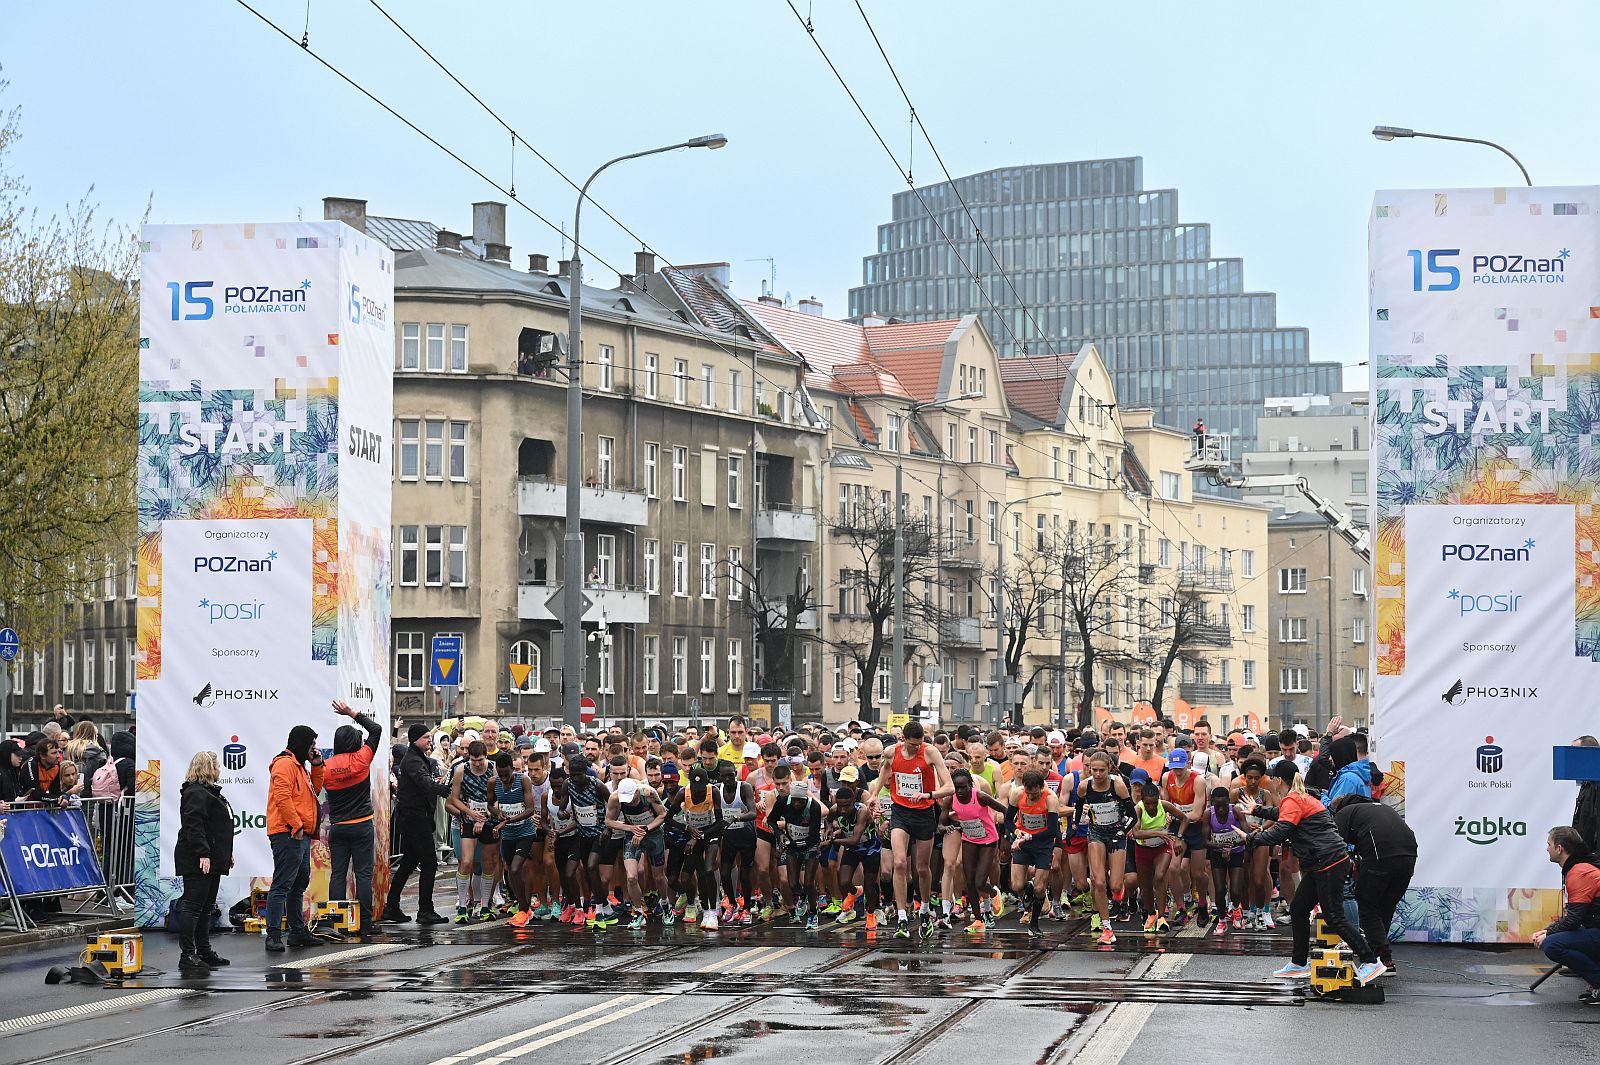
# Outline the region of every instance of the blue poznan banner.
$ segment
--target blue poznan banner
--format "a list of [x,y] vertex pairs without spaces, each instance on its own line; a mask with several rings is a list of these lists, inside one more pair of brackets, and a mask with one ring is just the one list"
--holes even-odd
[[[14,810],[4,814],[4,835],[0,842],[0,860],[17,895],[102,887],[105,882],[82,810]],[[4,884],[0,884],[0,895],[5,892]]]

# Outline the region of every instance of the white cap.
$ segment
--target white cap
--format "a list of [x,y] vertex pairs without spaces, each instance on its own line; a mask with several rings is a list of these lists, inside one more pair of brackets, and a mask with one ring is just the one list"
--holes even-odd
[[1292,726],[1292,730],[1299,736],[1303,738],[1309,738],[1309,730],[1307,726],[1303,724],[1296,724]]
[[842,741],[842,746],[845,748],[847,752],[852,752],[858,748],[859,744],[855,739],[849,738]]
[[476,730],[467,729],[458,740],[464,744],[470,744],[471,742],[480,740],[481,736]]
[[641,782],[631,778],[625,778],[618,784],[617,793],[620,803],[631,803],[637,795]]
[[1055,746],[1064,746],[1066,743],[1066,738],[1063,732],[1056,730],[1052,730],[1047,737],[1047,744]]
[[535,741],[533,749],[535,753],[549,753],[552,749],[551,745],[548,740],[541,737]]
[[742,758],[759,758],[761,755],[761,748],[757,743],[751,742],[747,742],[742,749]]

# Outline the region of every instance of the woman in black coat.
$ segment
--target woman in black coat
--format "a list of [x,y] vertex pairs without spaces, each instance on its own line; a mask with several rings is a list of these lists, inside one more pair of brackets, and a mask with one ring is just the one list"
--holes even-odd
[[193,756],[182,787],[180,805],[180,827],[174,851],[175,871],[184,881],[180,927],[180,969],[204,972],[230,963],[213,951],[209,938],[209,927],[221,880],[233,865],[233,813],[217,782],[220,774],[216,752],[202,751]]

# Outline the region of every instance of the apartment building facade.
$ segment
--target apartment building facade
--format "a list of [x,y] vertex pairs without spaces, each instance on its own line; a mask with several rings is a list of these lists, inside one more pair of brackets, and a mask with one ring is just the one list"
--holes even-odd
[[1287,724],[1302,723],[1321,731],[1335,714],[1352,726],[1369,722],[1373,648],[1371,640],[1373,603],[1370,567],[1318,514],[1281,512],[1271,525],[1270,562],[1272,571],[1270,589],[1271,676],[1274,718]]

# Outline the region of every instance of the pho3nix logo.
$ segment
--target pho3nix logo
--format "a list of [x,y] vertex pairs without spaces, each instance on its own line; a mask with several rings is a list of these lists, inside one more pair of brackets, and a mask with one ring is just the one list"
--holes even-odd
[[[238,688],[219,689],[208,683],[191,699],[194,704],[203,708],[210,708],[219,702],[246,701],[277,701],[279,697],[279,689],[273,688],[242,689]],[[244,750],[241,746],[240,753],[242,759]]]
[[1501,818],[1477,818],[1469,820],[1463,817],[1456,817],[1454,834],[1476,845],[1488,846],[1496,843],[1500,838],[1509,836],[1526,837],[1527,833],[1526,823],[1522,821],[1511,821]]
[[[221,295],[223,314],[259,314],[304,313],[312,283],[308,277],[299,282],[280,286],[269,284],[224,286]],[[215,280],[195,280],[184,282],[171,281],[166,284],[170,299],[170,321],[200,321],[212,319],[216,312]]]
[[1478,699],[1497,700],[1536,700],[1538,696],[1539,686],[1484,686],[1466,685],[1463,680],[1458,678],[1441,696],[1441,700],[1450,706],[1460,706],[1470,700]]
[[[1476,284],[1562,284],[1566,281],[1565,266],[1572,253],[1569,248],[1561,248],[1548,258],[1533,255],[1505,253],[1472,254],[1470,258],[1471,282]],[[1413,291],[1456,291],[1461,285],[1463,252],[1460,248],[1411,249],[1406,252],[1412,264]]]
[[222,753],[224,766],[231,771],[239,771],[245,767],[247,759],[247,746],[239,742],[239,737],[235,735],[231,737],[231,742],[223,746]]

